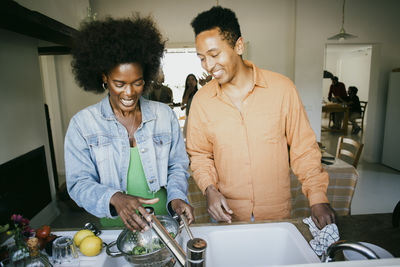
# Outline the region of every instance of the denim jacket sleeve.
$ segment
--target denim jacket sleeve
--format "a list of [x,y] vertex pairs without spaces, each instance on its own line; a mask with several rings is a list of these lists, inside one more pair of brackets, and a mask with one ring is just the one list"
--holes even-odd
[[64,147],[65,151],[66,182],[68,191],[71,197],[78,205],[97,217],[113,217],[110,211],[110,199],[116,192],[120,192],[122,190],[101,184],[96,165],[90,153],[90,147],[81,130],[74,116],[71,121],[66,134]]
[[172,135],[171,145],[169,155],[168,164],[167,187],[167,207],[169,206],[168,204],[174,199],[182,199],[188,203],[187,192],[188,194],[188,180],[189,176],[188,169],[189,161],[188,156],[186,152],[185,145],[183,137],[178,120],[174,112],[170,109],[170,119]]

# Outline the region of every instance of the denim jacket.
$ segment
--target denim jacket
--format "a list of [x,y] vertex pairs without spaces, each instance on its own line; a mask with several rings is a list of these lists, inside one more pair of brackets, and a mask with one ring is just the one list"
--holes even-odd
[[[74,115],[70,122],[65,139],[65,160],[67,189],[71,197],[78,205],[97,217],[113,217],[117,214],[111,210],[110,199],[117,192],[127,192],[127,178],[130,156],[130,147],[127,130],[115,117],[109,102],[109,97],[107,96],[100,102],[86,108]],[[140,104],[142,115],[142,122],[134,134],[148,185],[151,192],[156,192],[162,187],[167,188],[167,204],[174,199],[181,199],[187,202],[187,193],[188,185],[187,181],[189,174],[187,170],[189,162],[179,124],[175,114],[167,105],[157,102],[147,100],[141,97]]]

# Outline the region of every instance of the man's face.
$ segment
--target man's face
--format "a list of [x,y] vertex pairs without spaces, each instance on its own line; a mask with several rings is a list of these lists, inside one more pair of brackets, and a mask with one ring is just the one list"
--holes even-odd
[[223,40],[218,28],[215,29],[204,31],[196,36],[196,46],[197,54],[200,59],[202,67],[216,79],[220,85],[228,83],[234,79],[237,71],[237,66],[241,59],[240,55],[242,54],[242,38],[239,38],[234,48],[230,46],[227,40]]

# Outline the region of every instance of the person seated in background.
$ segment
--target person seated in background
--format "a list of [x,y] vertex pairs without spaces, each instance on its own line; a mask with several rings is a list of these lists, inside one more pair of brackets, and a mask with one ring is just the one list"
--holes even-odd
[[148,95],[148,99],[151,100],[160,102],[168,104],[172,104],[173,102],[173,93],[171,89],[163,84],[164,82],[164,74],[162,69],[160,66],[156,80],[151,83],[150,88]]
[[344,83],[340,82],[339,81],[337,76],[331,77],[332,83],[329,90],[328,96],[328,100],[332,102],[339,103],[344,103],[347,98],[348,97]]
[[352,134],[358,134],[361,129],[361,127],[357,124],[356,119],[361,118],[361,107],[359,99],[358,95],[357,97],[358,88],[354,86],[350,86],[348,89],[348,95],[347,104],[349,107],[349,120],[352,124]]
[[[328,96],[328,100],[335,103],[345,103],[348,97],[344,83],[340,82],[339,83],[338,77],[335,76],[331,78],[332,82],[329,92]],[[341,129],[342,127],[342,123],[344,115],[344,113],[342,112],[334,112],[333,115],[334,126],[332,127],[335,129]]]
[[186,109],[185,114],[186,116],[183,131],[183,136],[186,137],[187,122],[191,103],[194,96],[198,90],[198,81],[194,74],[189,74],[186,78],[185,84],[185,88],[183,96],[181,106],[182,104],[181,110]]
[[103,226],[124,226],[133,231],[150,229],[146,221],[151,221],[151,217],[143,205],[154,207],[155,214],[186,215],[190,224],[194,219],[193,208],[189,205],[187,196],[189,175],[188,170],[189,161],[179,124],[175,114],[167,105],[145,99],[142,94],[157,74],[164,51],[165,41],[151,18],[136,15],[132,18],[118,19],[107,18],[103,21],[94,21],[83,24],[74,39],[72,68],[77,82],[84,90],[99,93],[108,91],[107,96],[97,104],[88,107],[75,114],[69,124],[65,139],[65,155],[66,183],[68,192],[77,205],[99,218]]

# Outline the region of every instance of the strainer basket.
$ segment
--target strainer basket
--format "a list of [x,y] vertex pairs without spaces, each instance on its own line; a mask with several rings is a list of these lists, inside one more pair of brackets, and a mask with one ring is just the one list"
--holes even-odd
[[[133,232],[126,228],[119,235],[116,241],[111,242],[107,247],[106,251],[108,255],[114,257],[123,255],[128,262],[138,266],[165,266],[173,260],[173,256],[155,232],[151,229],[142,233],[138,231]],[[173,233],[177,238],[179,231],[179,225],[177,221],[170,216],[160,215],[156,215],[156,217],[169,233]],[[119,251],[117,252],[111,251],[111,248],[116,245]],[[136,253],[140,252],[145,253],[140,255],[134,255],[134,249]]]

